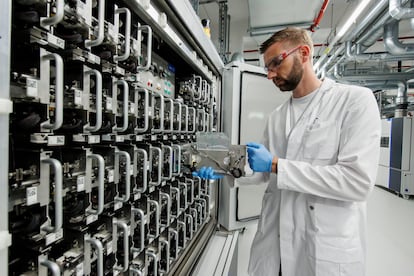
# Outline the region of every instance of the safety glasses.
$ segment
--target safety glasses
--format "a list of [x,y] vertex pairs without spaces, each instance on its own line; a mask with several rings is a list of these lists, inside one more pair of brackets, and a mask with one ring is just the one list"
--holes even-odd
[[284,60],[290,55],[303,46],[301,45],[298,46],[288,51],[286,51],[275,57],[264,67],[266,73],[271,72],[276,72],[277,69]]

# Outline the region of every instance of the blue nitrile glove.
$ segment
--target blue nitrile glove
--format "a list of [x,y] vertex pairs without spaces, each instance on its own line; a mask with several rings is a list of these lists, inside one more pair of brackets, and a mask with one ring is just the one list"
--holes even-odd
[[272,163],[273,157],[269,151],[261,144],[250,142],[251,143],[247,143],[248,161],[251,168],[254,172],[271,172],[272,168]]
[[201,178],[206,179],[214,180],[223,178],[224,176],[223,174],[215,173],[212,167],[201,167],[200,170],[196,171],[192,173],[193,176],[197,176]]

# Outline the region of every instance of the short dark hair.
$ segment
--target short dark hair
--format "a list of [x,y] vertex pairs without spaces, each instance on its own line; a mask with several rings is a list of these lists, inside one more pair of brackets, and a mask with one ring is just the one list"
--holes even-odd
[[288,27],[275,33],[268,39],[261,44],[259,50],[262,55],[269,47],[275,43],[280,42],[285,42],[293,47],[293,46],[304,45],[308,45],[311,50],[312,55],[313,53],[313,42],[308,32],[304,29],[293,27]]

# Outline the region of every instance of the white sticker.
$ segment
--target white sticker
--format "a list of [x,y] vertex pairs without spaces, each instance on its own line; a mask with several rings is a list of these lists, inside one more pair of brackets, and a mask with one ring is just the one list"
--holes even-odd
[[28,97],[32,97],[37,98],[38,96],[38,81],[37,79],[27,78],[26,81],[26,92]]
[[59,38],[55,36],[50,33],[47,33],[47,40],[52,47],[64,49],[65,45],[65,41],[64,40]]
[[112,110],[112,99],[111,97],[107,97],[106,100],[106,109],[108,110]]
[[122,208],[123,204],[122,202],[116,202],[114,205],[114,211],[118,210],[118,209]]
[[115,35],[116,31],[115,30],[115,26],[109,23],[108,24],[108,36],[114,39],[115,39]]
[[141,198],[141,194],[140,193],[136,193],[135,195],[134,193],[134,201],[135,201]]
[[46,245],[48,245],[52,243],[56,240],[56,236],[54,232],[47,234],[46,237]]
[[130,171],[130,175],[134,175],[134,167],[131,163]]
[[109,183],[114,182],[114,170],[108,170],[108,181]]
[[115,73],[122,75],[125,75],[125,70],[122,68],[118,66],[115,66]]
[[76,276],[83,276],[84,274],[84,268],[83,263],[81,263],[77,265],[76,268]]
[[77,179],[77,190],[78,192],[86,190],[85,189],[85,176],[78,176]]
[[125,137],[121,135],[116,135],[115,137],[115,141],[118,142],[124,142],[125,141]]
[[86,222],[87,225],[93,222],[98,220],[98,215],[93,214],[88,216],[87,215]]
[[89,135],[88,138],[88,143],[91,144],[95,144],[100,142],[100,136],[98,135]]
[[136,107],[135,109],[135,104],[134,103],[130,103],[130,111],[129,112],[133,114],[135,113]]
[[57,232],[56,233],[56,240],[58,240],[62,238],[63,238],[63,229],[61,229]]
[[107,242],[106,247],[107,255],[111,254],[113,252],[112,241],[108,241],[108,244]]
[[96,64],[100,64],[100,57],[89,52],[88,55],[88,60],[92,63]]
[[47,235],[46,236],[46,245],[48,245],[62,238],[63,238],[63,229],[60,229],[58,232],[54,232],[50,233]]
[[77,105],[81,106],[82,104],[82,93],[79,89],[75,89],[74,96],[74,101],[75,105]]
[[48,140],[47,145],[50,146],[61,146],[65,144],[65,138],[64,136],[60,136],[54,135],[56,136],[48,136],[47,139]]
[[27,206],[29,206],[38,202],[38,198],[37,193],[38,195],[37,191],[38,187],[28,187],[26,190],[26,202]]

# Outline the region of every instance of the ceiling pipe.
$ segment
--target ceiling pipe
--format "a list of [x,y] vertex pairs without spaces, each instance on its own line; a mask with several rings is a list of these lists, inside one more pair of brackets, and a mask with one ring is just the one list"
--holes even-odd
[[[373,45],[383,34],[383,25],[390,20],[391,17],[388,12],[388,0],[381,0],[369,13],[361,22],[352,32],[349,36],[349,40],[353,39],[358,36],[359,33],[368,27],[369,27],[369,30],[359,37],[356,41],[357,44],[362,44],[366,49]],[[335,57],[343,53],[345,47],[343,43],[336,51],[334,55]],[[322,66],[322,68],[327,68],[334,60],[334,58],[329,58]],[[337,61],[337,63],[346,62],[346,56],[344,55]],[[375,22],[373,26],[372,22],[381,12],[380,19]],[[328,73],[333,71],[333,66],[326,70]]]
[[[353,46],[351,41],[346,41],[345,46],[345,52],[344,56],[346,57],[346,60],[357,61],[367,61],[371,60],[376,61],[392,61],[409,60],[413,59],[411,55],[396,55],[384,52],[385,53],[365,53],[367,54],[362,53],[361,47],[363,47],[359,44],[357,44]],[[353,50],[355,50],[356,49],[355,53]]]
[[412,8],[402,7],[409,1],[397,0],[389,0],[389,12],[392,17],[398,20],[410,18],[414,17],[414,8]]
[[[356,26],[356,28],[351,34],[348,38],[349,39],[353,38],[362,30],[363,30],[369,26],[372,20],[374,20],[378,15],[380,13],[383,11],[388,3],[388,0],[382,0],[376,4],[370,11],[367,16],[365,16],[361,23]],[[343,33],[343,26],[340,33],[339,31],[337,34],[329,44],[326,49],[324,53],[318,60],[314,65],[314,69],[316,69],[318,74],[319,68],[328,56],[330,52],[346,33],[347,32]],[[326,69],[326,65],[324,65],[325,67]]]
[[320,22],[323,17],[326,10],[327,6],[329,2],[329,0],[324,0],[324,3],[322,5],[318,15],[315,19],[313,23],[310,27],[309,29],[311,32],[315,32],[315,30],[319,25]]
[[392,54],[399,55],[414,55],[414,45],[413,43],[407,44],[402,44],[398,38],[399,34],[399,21],[395,21],[385,25],[384,30],[384,41],[385,49]]

